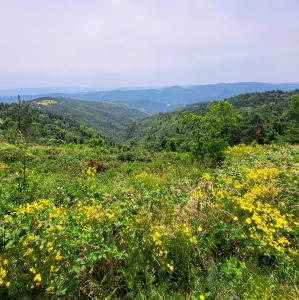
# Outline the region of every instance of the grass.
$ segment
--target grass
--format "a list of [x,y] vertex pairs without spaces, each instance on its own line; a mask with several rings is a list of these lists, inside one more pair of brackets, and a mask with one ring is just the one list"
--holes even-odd
[[0,192],[1,196],[0,225],[0,297],[7,299],[54,299],[59,298],[105,299],[298,299],[298,271],[297,264],[298,222],[296,218],[298,211],[298,146],[238,146],[227,149],[225,162],[211,169],[193,160],[188,154],[168,152],[148,152],[143,149],[109,149],[70,145],[58,147],[32,146],[25,151],[26,167],[25,182],[19,149],[3,144],[0,148]]

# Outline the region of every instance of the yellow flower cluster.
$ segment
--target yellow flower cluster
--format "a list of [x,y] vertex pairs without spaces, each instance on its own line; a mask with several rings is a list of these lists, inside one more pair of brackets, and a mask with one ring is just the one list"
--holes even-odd
[[97,169],[94,167],[87,167],[86,171],[84,172],[88,175],[91,176],[95,176],[97,172]]
[[[234,167],[230,170],[226,168],[219,170],[215,177],[211,176],[210,174],[204,173],[202,177],[202,182],[198,189],[192,193],[192,198],[197,195],[201,195],[196,199],[201,202],[199,207],[203,207],[201,203],[212,201],[209,205],[209,213],[215,207],[213,218],[218,214],[228,215],[232,216],[226,221],[233,220],[232,226],[237,226],[241,223],[245,230],[242,234],[242,238],[249,237],[253,239],[263,247],[269,247],[279,252],[283,252],[294,253],[291,239],[289,237],[296,226],[296,221],[292,213],[283,213],[280,208],[286,208],[285,202],[280,199],[284,198],[289,191],[284,189],[285,184],[281,182],[282,178],[287,178],[287,180],[292,180],[292,176],[297,176],[295,167],[290,165],[289,169],[274,166],[277,163],[265,160],[270,156],[262,146],[252,146],[238,145],[240,146],[230,147],[225,151],[231,163],[235,163]],[[243,160],[240,164],[239,159],[244,159],[245,156],[248,161],[253,161],[250,168]],[[282,162],[276,158],[278,164]]]
[[265,152],[265,150],[262,146],[258,145],[248,145],[240,144],[232,147],[228,147],[225,151],[225,154],[228,160],[229,159],[238,159],[236,160],[243,159],[245,155],[246,156],[251,155],[255,156],[264,152]]
[[279,170],[276,168],[251,168],[245,167],[244,170],[245,177],[247,180],[251,180],[255,182],[264,182],[266,181],[275,179],[277,177],[278,173]]
[[1,259],[0,257],[0,287],[2,286],[6,286],[4,287],[9,288],[10,286],[10,281],[8,281],[6,277],[7,277],[7,272],[8,274],[7,270],[8,260],[6,259]]

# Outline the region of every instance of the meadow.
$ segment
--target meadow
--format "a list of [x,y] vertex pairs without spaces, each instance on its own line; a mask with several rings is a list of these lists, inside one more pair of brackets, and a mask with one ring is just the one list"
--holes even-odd
[[156,152],[137,147],[112,147],[80,145],[44,146],[18,146],[2,142],[0,149],[0,254],[0,299],[222,299],[298,299],[298,196],[299,147],[292,145],[238,145],[226,148],[223,162],[211,166],[193,158],[190,153],[180,153],[168,151]]

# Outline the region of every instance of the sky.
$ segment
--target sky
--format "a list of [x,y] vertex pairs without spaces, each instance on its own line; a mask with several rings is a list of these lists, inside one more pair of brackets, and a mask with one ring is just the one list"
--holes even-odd
[[293,0],[62,0],[0,0],[0,88],[59,87],[105,88],[155,86],[204,84],[208,83],[250,81],[279,82],[299,82],[299,0]]

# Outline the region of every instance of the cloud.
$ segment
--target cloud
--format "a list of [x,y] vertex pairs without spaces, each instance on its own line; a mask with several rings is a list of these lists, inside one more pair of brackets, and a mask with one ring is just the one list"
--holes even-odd
[[298,81],[299,53],[299,20],[296,15],[299,5],[298,0],[254,0],[250,1],[230,0],[67,0],[0,0],[0,77],[2,86],[30,86],[69,85],[94,86],[187,84],[222,81],[260,80],[267,81]]

